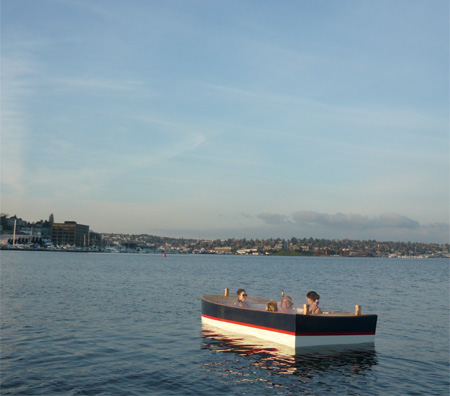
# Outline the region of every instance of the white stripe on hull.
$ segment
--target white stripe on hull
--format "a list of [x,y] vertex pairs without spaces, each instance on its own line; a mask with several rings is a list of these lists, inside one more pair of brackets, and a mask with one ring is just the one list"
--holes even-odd
[[375,335],[346,335],[302,336],[298,336],[247,326],[204,317],[202,315],[202,323],[231,332],[235,333],[248,335],[280,344],[296,350],[300,348],[316,346],[341,345],[353,344],[374,343]]
[[295,336],[257,328],[212,319],[204,317],[202,317],[202,323],[220,328],[230,332],[250,335],[258,338],[274,342],[290,347],[295,348]]

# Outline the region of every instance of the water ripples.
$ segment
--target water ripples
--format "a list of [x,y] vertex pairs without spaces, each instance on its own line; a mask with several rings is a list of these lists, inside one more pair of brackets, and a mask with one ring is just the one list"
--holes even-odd
[[[165,259],[151,255],[101,255],[60,253],[2,252],[1,303],[1,395],[215,395],[219,394],[242,395],[384,395],[442,395],[448,393],[448,262],[436,260],[320,259],[290,258],[169,256]],[[302,354],[290,355],[282,347],[201,327],[200,300],[202,294],[221,294],[226,286],[235,289],[242,286],[251,294],[276,299],[283,288],[300,306],[307,291],[317,289],[327,309],[353,309],[355,303],[363,304],[363,310],[379,313],[379,319],[375,346],[306,350]],[[432,305],[423,296],[432,297]]]
[[[369,382],[368,378],[372,375],[372,367],[378,364],[377,355],[373,346],[349,349],[344,347],[334,348],[309,348],[305,353],[294,355],[285,354],[273,345],[269,346],[265,343],[257,342],[252,344],[245,338],[232,337],[216,331],[204,329],[202,335],[204,339],[203,348],[215,353],[215,361],[205,363],[205,369],[209,372],[213,372],[225,382],[234,382],[252,384],[248,391],[258,394],[255,390],[255,385],[261,388],[262,395],[267,388],[279,391],[284,390],[288,392],[299,392],[303,394],[317,394],[330,393],[337,394],[339,389],[345,389],[346,394],[350,394],[352,388],[358,392]],[[370,391],[364,394],[371,394]]]

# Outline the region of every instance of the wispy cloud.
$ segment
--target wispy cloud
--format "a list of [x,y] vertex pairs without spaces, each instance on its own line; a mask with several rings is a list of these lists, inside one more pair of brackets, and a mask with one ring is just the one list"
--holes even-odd
[[412,229],[417,228],[421,225],[416,221],[407,217],[392,213],[387,213],[372,217],[356,214],[345,214],[341,213],[333,214],[327,214],[308,211],[300,211],[292,214],[292,220],[294,224],[301,225],[318,225],[336,228],[353,229],[361,229],[359,230],[378,228],[407,228]]
[[275,225],[292,224],[292,221],[289,216],[284,215],[280,214],[262,213],[256,216],[267,224],[271,225]]
[[282,230],[285,236],[312,235],[316,237],[337,238],[349,237],[355,239],[402,240],[406,238],[413,241],[449,243],[449,224],[445,223],[421,224],[416,220],[394,213],[385,213],[375,216],[370,216],[358,214],[349,214],[339,213],[329,214],[302,210],[288,215],[273,213],[260,213],[256,217],[269,227],[274,227],[271,231]]
[[1,60],[2,68],[1,76],[2,88],[1,113],[1,125],[2,191],[6,193],[24,194],[25,189],[23,178],[26,171],[24,163],[27,154],[26,149],[30,138],[28,126],[28,116],[22,104],[32,95],[32,83],[37,66],[29,57],[23,55],[19,55],[14,57],[9,57],[3,56]]
[[237,97],[265,103],[269,106],[277,103],[292,106],[297,106],[298,109],[307,110],[310,116],[319,116],[332,121],[360,127],[367,126],[372,130],[375,128],[395,128],[397,132],[432,130],[438,130],[443,131],[448,129],[448,120],[445,116],[440,117],[424,112],[418,111],[414,108],[410,108],[401,106],[394,107],[387,107],[382,104],[369,104],[363,105],[359,103],[354,105],[333,104],[326,101],[322,101],[302,96],[289,95],[280,93],[238,88],[234,86],[227,86],[211,84],[206,86],[207,88]]
[[104,91],[111,92],[109,91],[121,92],[119,93],[142,91],[142,87],[145,85],[142,81],[132,80],[106,79],[97,77],[68,77],[64,78],[60,77],[53,77],[48,80],[49,84],[57,87],[72,90],[77,89],[81,90],[98,91],[104,93]]

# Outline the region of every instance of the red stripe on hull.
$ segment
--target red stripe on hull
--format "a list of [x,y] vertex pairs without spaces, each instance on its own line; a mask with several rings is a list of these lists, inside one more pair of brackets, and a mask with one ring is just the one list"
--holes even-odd
[[267,327],[250,324],[241,322],[224,319],[210,316],[202,314],[202,317],[208,318],[212,320],[235,324],[269,331],[296,336],[346,336],[369,335],[375,335],[375,332],[348,332],[342,333],[344,332],[337,333],[333,332],[319,333],[305,333],[301,332],[297,333],[276,329]]

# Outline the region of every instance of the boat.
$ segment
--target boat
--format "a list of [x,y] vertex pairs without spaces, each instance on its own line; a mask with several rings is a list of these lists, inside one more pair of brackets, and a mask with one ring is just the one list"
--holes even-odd
[[225,295],[206,295],[202,297],[202,323],[211,326],[236,333],[244,334],[277,343],[298,351],[306,347],[374,343],[376,330],[377,314],[362,313],[358,304],[355,312],[330,312],[326,311],[317,315],[308,315],[305,305],[303,310],[296,308],[294,313],[270,312],[266,310],[266,304],[272,300],[258,297],[247,297],[248,308],[234,306],[237,296],[229,296],[226,289]]

